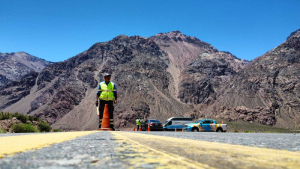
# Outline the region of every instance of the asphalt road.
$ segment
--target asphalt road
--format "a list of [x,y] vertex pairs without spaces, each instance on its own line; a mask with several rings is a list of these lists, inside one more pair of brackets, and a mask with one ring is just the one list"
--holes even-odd
[[196,140],[216,142],[247,146],[263,148],[267,148],[284,150],[295,151],[300,151],[300,134],[294,134],[286,133],[288,134],[280,133],[226,133],[206,132],[140,132],[143,134],[149,134],[161,136],[175,137],[180,138]]
[[[7,134],[0,135],[0,150],[6,150],[9,152],[12,148],[18,149],[10,155],[3,155],[0,159],[0,168],[6,169],[23,168],[91,168],[211,168],[299,168],[300,164],[300,134],[272,134],[240,133],[212,133],[150,132],[97,132],[83,136],[82,132],[78,134],[79,138],[75,135],[64,138],[60,137],[67,134],[62,133],[58,134],[53,133],[47,134]],[[38,142],[42,142],[47,135],[52,137],[47,138],[45,143],[36,147],[40,149],[21,150],[31,146],[32,141],[26,141],[17,147],[14,142],[15,138],[19,140],[31,138]],[[56,139],[62,139],[51,142],[51,138]],[[21,153],[17,151],[20,148]]]
[[122,164],[114,150],[117,145],[112,136],[109,132],[98,132],[86,136],[75,138],[75,139],[56,144],[54,144],[49,147],[45,147],[41,149],[20,153],[0,159],[0,168],[6,169],[25,168],[23,169],[38,168],[49,168],[53,169],[66,168],[122,168]]

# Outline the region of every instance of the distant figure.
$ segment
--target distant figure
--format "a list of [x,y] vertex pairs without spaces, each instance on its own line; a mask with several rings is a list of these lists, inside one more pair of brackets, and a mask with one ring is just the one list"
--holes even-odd
[[110,129],[111,127],[114,131],[115,130],[114,125],[113,115],[114,109],[114,105],[112,105],[117,103],[117,89],[116,85],[112,82],[110,81],[111,79],[111,75],[108,73],[107,72],[104,76],[105,81],[101,82],[99,85],[96,98],[96,102],[95,103],[97,107],[98,105],[98,99],[100,100],[99,113],[99,128],[101,128],[102,121],[103,117],[103,113],[105,105],[106,104],[108,104],[109,113],[110,123]]
[[140,117],[139,119],[136,119],[137,132],[139,130],[139,126],[142,125],[142,121]]

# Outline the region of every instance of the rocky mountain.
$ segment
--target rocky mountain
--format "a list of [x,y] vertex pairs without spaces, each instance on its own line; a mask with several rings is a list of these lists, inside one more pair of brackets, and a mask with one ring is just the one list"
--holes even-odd
[[[17,102],[24,97],[30,94],[30,92],[33,86],[35,85],[37,76],[38,76],[38,73],[34,71],[31,72],[25,75],[18,81],[13,81],[3,86],[0,91],[0,95],[1,95],[0,99],[0,103],[3,103],[0,105],[0,109],[2,109]],[[19,108],[22,109],[22,107]]]
[[287,40],[291,39],[289,38],[299,37],[300,35],[300,29],[297,30],[291,33],[289,37],[287,37]]
[[234,120],[241,119],[252,123],[256,122],[261,124],[274,125],[279,127],[298,128],[300,127],[300,50],[300,30],[297,30],[290,35],[285,42],[281,44],[277,47],[263,55],[255,59],[235,76],[231,79],[229,84],[224,86],[221,90],[220,95],[216,97],[218,101],[205,111],[199,113],[203,116],[213,115],[230,120]]
[[24,52],[19,52],[15,53],[0,53],[0,65],[1,63],[0,72],[0,87],[8,83],[8,82],[18,80],[23,76],[31,72],[32,71],[40,72],[44,67],[52,63],[53,62],[46,61],[44,60],[31,55]]
[[161,33],[150,38],[154,40],[164,51],[166,51],[170,60],[168,71],[172,76],[174,81],[174,97],[178,98],[181,102],[190,104],[199,104],[201,103],[208,104],[215,100],[215,96],[221,84],[225,83],[246,65],[250,62],[239,59],[230,53],[228,52],[223,52],[219,51],[211,45],[194,37],[187,36],[177,31],[166,33]]
[[229,120],[241,120],[280,127],[299,128],[300,120],[300,83],[299,79],[300,53],[300,30],[292,33],[285,42],[272,50],[250,62],[239,59],[228,52],[219,51],[211,45],[194,37],[187,36],[178,31],[158,34],[149,38],[145,38],[138,36],[129,37],[121,35],[107,42],[97,43],[85,51],[63,62],[55,63],[47,66],[39,73],[32,72],[17,81],[10,81],[0,89],[0,109],[9,112],[19,112],[36,116],[46,119],[54,128],[84,130],[97,128],[97,122],[96,109],[94,103],[98,83],[103,80],[102,75],[106,72],[113,73],[113,81],[118,85],[119,102],[115,108],[115,123],[117,127],[124,127],[132,125],[137,117],[148,118],[153,118],[163,121],[172,116],[183,116],[223,118]]
[[[154,118],[163,121],[172,116],[183,116],[185,112],[193,109],[196,105],[203,104],[208,106],[213,104],[223,83],[228,81],[248,64],[248,61],[240,60],[228,52],[221,52],[209,44],[194,37],[187,36],[177,31],[163,33],[147,38],[136,36],[129,37],[121,35],[107,42],[97,43],[85,51],[63,62],[55,63],[47,66],[36,76],[34,85],[21,88],[22,80],[12,85],[4,86],[0,94],[2,111],[19,112],[44,118],[50,122],[54,128],[84,130],[97,128],[96,108],[94,102],[98,83],[103,80],[102,74],[108,72],[113,74],[112,81],[116,83],[118,87],[119,102],[115,107],[115,123],[117,127],[123,127],[133,125],[137,117]],[[13,105],[10,96],[15,91],[22,92],[22,98],[15,99]],[[24,77],[30,81],[30,77]]]

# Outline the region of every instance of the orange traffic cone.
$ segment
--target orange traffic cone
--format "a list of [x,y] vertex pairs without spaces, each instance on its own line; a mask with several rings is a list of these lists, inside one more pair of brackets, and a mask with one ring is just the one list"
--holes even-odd
[[148,130],[146,131],[150,132],[151,131],[150,126],[148,126]]
[[133,131],[135,131],[135,127],[133,127]]
[[110,122],[109,115],[108,106],[109,105],[105,104],[103,115],[102,123],[101,125],[101,129],[98,130],[103,131],[112,131],[112,129],[110,127]]
[[141,129],[141,126],[139,126],[139,131],[143,131]]
[[182,127],[182,132],[184,132],[184,129]]
[[175,132],[177,132],[177,128],[175,128]]
[[222,123],[223,125],[223,120]]

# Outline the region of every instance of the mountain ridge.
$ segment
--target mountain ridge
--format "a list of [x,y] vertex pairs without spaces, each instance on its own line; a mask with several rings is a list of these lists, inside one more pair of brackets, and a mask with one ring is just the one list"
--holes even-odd
[[205,116],[209,114],[230,120],[236,120],[241,119],[253,123],[255,122],[279,127],[290,128],[300,128],[299,124],[300,116],[299,98],[300,98],[300,77],[299,70],[300,66],[299,62],[300,50],[300,35],[298,30],[290,35],[285,42],[261,56],[256,58],[233,78],[231,80],[230,84],[224,86],[222,94],[219,97],[217,102],[215,103],[208,109],[201,114]]
[[[17,83],[0,91],[1,107],[6,111],[20,111],[21,113],[33,115],[46,119],[56,128],[65,129],[87,130],[98,128],[94,102],[96,89],[99,82],[103,80],[103,73],[108,72],[113,74],[113,80],[118,86],[119,102],[116,106],[114,119],[117,127],[124,127],[133,125],[136,118],[154,118],[163,121],[172,116],[217,117],[233,120],[241,119],[245,121],[261,123],[262,124],[284,126],[285,120],[276,117],[277,103],[267,103],[267,105],[251,106],[232,100],[237,94],[228,94],[236,89],[242,90],[248,83],[243,84],[243,80],[255,78],[256,69],[251,69],[261,58],[255,58],[252,62],[240,59],[228,52],[219,51],[211,45],[194,37],[187,36],[178,31],[162,33],[146,38],[139,36],[132,36],[120,35],[109,41],[96,43],[87,50],[62,62],[55,63],[45,67],[38,75],[31,77],[36,81],[34,85],[27,88],[24,96],[13,104],[7,105],[11,100],[6,93],[12,92],[19,88]],[[280,50],[270,51],[265,54],[268,59],[270,53],[278,52],[284,62],[298,63],[297,52],[298,34],[294,33],[286,44],[286,48],[290,47],[292,52],[284,51],[280,55]],[[248,75],[244,74],[246,69],[255,73]],[[277,66],[274,61],[272,66]],[[242,87],[236,87],[235,83]],[[280,113],[284,114],[286,110]]]
[[40,72],[46,66],[53,63],[40,58],[36,57],[24,52],[0,53],[0,62],[1,63],[0,74],[3,78],[0,78],[0,88],[9,82],[18,80],[23,76],[31,72],[32,71]]

